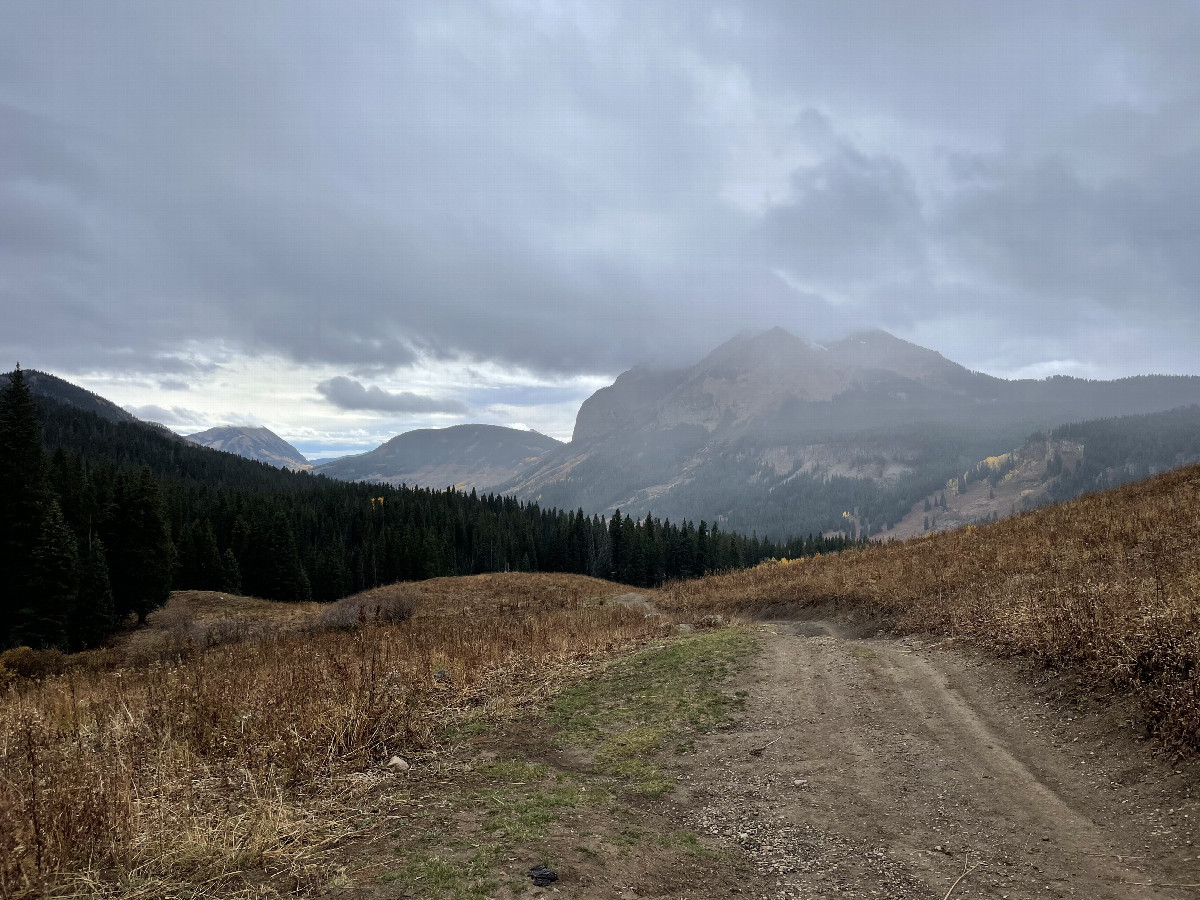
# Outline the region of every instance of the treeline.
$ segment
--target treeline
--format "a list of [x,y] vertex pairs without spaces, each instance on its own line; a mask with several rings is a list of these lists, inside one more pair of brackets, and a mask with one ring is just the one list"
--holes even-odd
[[129,614],[141,616],[166,601],[172,576],[173,550],[157,484],[148,471],[118,471],[112,466],[80,484],[78,463],[60,450],[48,464],[44,453],[34,403],[18,369],[0,395],[0,609],[0,647],[21,644],[79,649],[99,643]]
[[503,496],[341,482],[304,473],[294,473],[192,445],[144,423],[115,421],[40,396],[35,403],[18,369],[0,395],[0,561],[6,588],[0,607],[0,647],[22,644],[80,649],[96,645],[129,618],[142,617],[165,601],[171,589],[225,590],[285,601],[327,600],[395,581],[509,570],[576,572],[642,586],[756,564],[765,559],[838,551],[853,542],[840,537],[775,542],[728,532],[707,525],[614,515],[610,519],[524,504]]

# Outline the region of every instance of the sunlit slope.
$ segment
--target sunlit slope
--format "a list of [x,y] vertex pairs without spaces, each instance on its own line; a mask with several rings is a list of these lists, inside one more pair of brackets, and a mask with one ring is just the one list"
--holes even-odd
[[1172,747],[1200,751],[1200,466],[1190,466],[1138,483],[1036,511],[996,523],[824,557],[677,584],[662,592],[666,606],[750,610],[776,604],[813,605],[831,603],[842,610],[887,616],[898,628],[955,634],[1001,652],[1033,655],[1055,665],[1070,665],[1137,698],[1144,704],[1149,728]]

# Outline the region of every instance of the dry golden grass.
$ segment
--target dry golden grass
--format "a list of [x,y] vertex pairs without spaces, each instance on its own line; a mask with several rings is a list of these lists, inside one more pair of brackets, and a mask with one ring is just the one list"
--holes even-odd
[[1148,727],[1166,746],[1181,753],[1200,752],[1200,467],[1192,466],[1140,483],[996,523],[814,559],[787,566],[776,565],[667,586],[656,599],[660,606],[697,615],[706,612],[744,613],[777,605],[810,606],[830,604],[845,612],[884,616],[896,629],[937,632],[962,637],[1003,653],[1030,655],[1057,666],[1069,666],[1140,700]]
[[[271,891],[311,887],[323,850],[354,832],[354,804],[388,773],[384,765],[393,753],[419,764],[435,755],[448,725],[468,717],[499,717],[540,695],[588,656],[630,647],[662,632],[664,622],[599,600],[623,591],[618,585],[566,575],[493,576],[395,586],[381,591],[416,597],[418,614],[408,622],[335,630],[316,628],[321,609],[191,593],[178,595],[142,636],[118,650],[84,656],[60,675],[12,683],[0,700],[0,895],[10,897],[66,891],[131,898],[161,896],[177,889],[196,894],[226,884],[233,872],[265,868]],[[212,625],[226,638],[232,621],[238,639],[201,640]]]

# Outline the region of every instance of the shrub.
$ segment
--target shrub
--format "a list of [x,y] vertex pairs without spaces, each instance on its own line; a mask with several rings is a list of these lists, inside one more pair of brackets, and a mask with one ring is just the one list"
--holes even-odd
[[352,630],[366,624],[379,625],[397,624],[411,620],[416,610],[416,600],[409,596],[379,593],[358,595],[342,599],[323,610],[318,619],[320,628],[342,630]]
[[6,670],[17,678],[38,679],[60,674],[67,668],[67,656],[58,649],[35,650],[27,646],[21,646],[3,652],[0,656],[0,669]]

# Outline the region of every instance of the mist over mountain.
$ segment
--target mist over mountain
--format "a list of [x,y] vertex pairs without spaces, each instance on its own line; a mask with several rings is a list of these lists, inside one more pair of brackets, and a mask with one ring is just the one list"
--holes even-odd
[[464,490],[490,488],[510,479],[537,462],[548,453],[563,446],[561,442],[540,433],[491,425],[469,424],[440,429],[419,429],[400,434],[369,453],[339,459],[314,468],[318,473],[343,480],[415,485],[442,488],[453,485]]
[[245,458],[268,463],[277,467],[298,470],[310,468],[308,461],[295,447],[265,427],[220,426],[187,436],[187,440],[202,446],[235,454]]
[[693,366],[674,370],[631,369],[587,400],[579,411],[572,441],[499,487],[527,500],[592,511],[717,521],[723,528],[781,536],[842,528],[848,519],[867,532],[885,531],[909,512],[913,504],[980,459],[1021,445],[1031,432],[1075,421],[1162,411],[1200,402],[1200,376],[1142,376],[1106,382],[1063,377],[1010,381],[971,371],[934,352],[880,331],[863,332],[822,346],[775,327],[766,333],[734,337]]

